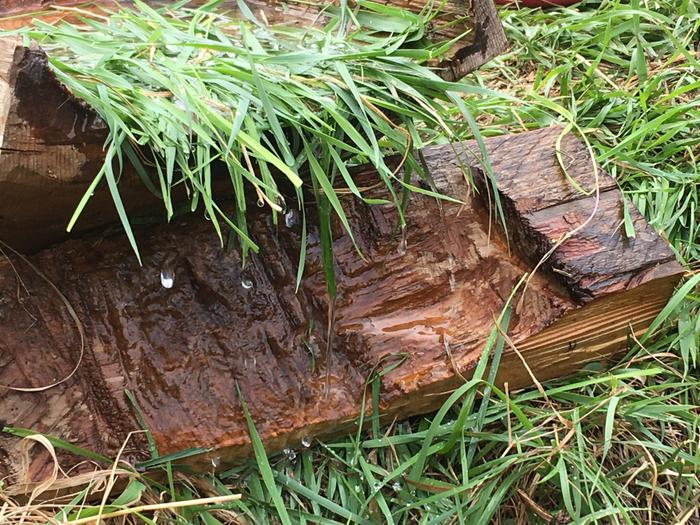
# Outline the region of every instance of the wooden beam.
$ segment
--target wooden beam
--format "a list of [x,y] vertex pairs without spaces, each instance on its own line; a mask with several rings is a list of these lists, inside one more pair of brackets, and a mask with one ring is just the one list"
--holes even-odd
[[[373,369],[399,364],[381,378],[380,408],[385,418],[401,417],[433,411],[471,373],[485,341],[515,284],[559,238],[593,216],[535,273],[513,313],[508,332],[519,353],[507,347],[497,380],[519,389],[534,381],[522,359],[539,380],[565,375],[592,360],[607,359],[626,347],[628,334],[641,335],[666,302],[683,272],[669,247],[631,205],[625,204],[612,178],[599,171],[599,197],[577,193],[556,161],[555,143],[562,130],[551,128],[487,140],[487,147],[507,214],[510,250],[500,229],[489,220],[488,205],[465,181],[464,164],[476,165],[474,144],[430,147],[422,153],[438,190],[465,202],[460,205],[411,194],[408,208],[405,244],[393,235],[397,212],[390,206],[368,206],[347,198],[348,215],[364,258],[359,258],[349,237],[337,228],[333,235],[338,286],[331,353],[327,354],[328,305],[319,254],[318,233],[311,220],[309,253],[303,283],[297,294],[294,287],[301,225],[272,227],[265,213],[251,215],[250,229],[263,252],[242,269],[238,251],[222,252],[208,223],[191,218],[182,225],[143,227],[137,231],[145,266],[138,266],[123,235],[84,237],[40,252],[29,259],[41,274],[13,255],[0,263],[0,385],[35,388],[65,377],[77,363],[81,350],[79,332],[66,304],[73,308],[85,337],[84,356],[75,375],[57,387],[33,393],[0,389],[0,411],[4,424],[46,432],[112,456],[130,431],[138,428],[133,407],[125,400],[124,389],[131,391],[161,454],[200,447],[212,450],[188,459],[194,468],[209,469],[214,458],[223,466],[251,453],[237,386],[241,391],[269,452],[298,447],[304,437],[325,438],[354,429],[365,385]],[[562,141],[561,157],[568,160],[567,173],[582,187],[591,190],[593,167],[581,143],[569,134]],[[17,473],[17,438],[0,437],[0,477]],[[51,460],[37,451],[31,466],[32,479],[41,479]],[[620,226],[624,204],[632,217],[637,237],[627,238]],[[144,459],[147,446],[136,437],[127,448],[126,456]],[[174,272],[172,288],[161,286],[161,271]],[[369,169],[358,176],[370,187],[378,176]]]
[[[0,239],[21,250],[34,250],[67,238],[66,225],[78,202],[104,161],[103,146],[107,136],[106,125],[93,110],[71,96],[50,71],[45,53],[38,47],[23,48],[16,38],[0,39],[0,194],[13,197],[1,199],[0,208]],[[96,192],[79,223],[77,231],[84,231],[118,221],[108,192],[101,189]],[[138,184],[138,176],[127,168],[123,189],[136,205],[131,211],[137,212],[157,204]]]

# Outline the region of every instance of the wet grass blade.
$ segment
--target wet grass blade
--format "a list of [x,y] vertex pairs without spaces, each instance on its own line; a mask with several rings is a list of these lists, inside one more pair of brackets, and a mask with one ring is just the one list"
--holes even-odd
[[237,385],[237,390],[245,418],[248,431],[256,461],[266,488],[269,495],[278,514],[279,519],[283,525],[291,525],[291,521],[288,513],[280,494],[280,490],[275,481],[274,475],[269,463],[264,447],[251,416],[244,398]]

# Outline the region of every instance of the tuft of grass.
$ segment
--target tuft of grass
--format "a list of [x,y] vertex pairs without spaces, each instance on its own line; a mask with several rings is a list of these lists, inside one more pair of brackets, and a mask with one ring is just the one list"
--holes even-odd
[[[418,15],[400,8],[364,0],[327,8],[315,24],[302,27],[263,24],[243,3],[239,4],[246,19],[232,18],[219,0],[191,9],[184,3],[156,9],[136,0],[133,8],[82,19],[83,27],[66,23],[50,24],[38,20],[22,34],[39,42],[48,51],[50,67],[71,92],[96,110],[109,128],[104,164],[84,194],[67,226],[71,230],[98,184],[106,181],[123,227],[137,256],[138,245],[119,191],[118,179],[125,161],[133,164],[147,189],[162,200],[165,215],[169,221],[178,209],[173,194],[177,187],[185,187],[190,211],[203,210],[223,244],[229,228],[240,239],[244,261],[248,250],[258,250],[246,227],[247,196],[271,211],[274,222],[291,207],[306,212],[305,199],[316,203],[319,220],[327,227],[333,215],[352,236],[339,195],[346,192],[370,204],[393,203],[399,211],[399,226],[404,226],[401,192],[412,191],[438,196],[430,190],[411,183],[401,172],[425,175],[412,153],[438,134],[450,142],[462,138],[441,117],[446,102],[467,112],[458,95],[474,90],[467,85],[443,80],[427,64],[444,56],[454,41],[432,43],[427,40],[426,29],[438,10],[427,7]],[[379,183],[387,188],[387,200],[366,199],[351,176],[350,166],[368,163],[375,166]],[[220,162],[228,173],[222,181],[211,168]],[[384,160],[394,152],[402,159],[397,166]],[[228,213],[222,203],[226,199],[235,203],[234,214]],[[321,237],[327,252],[332,250],[328,236]],[[332,271],[328,271],[329,291],[333,289]]]
[[[697,273],[684,284],[655,323],[656,333],[639,341],[630,333],[629,353],[610,370],[594,363],[573,377],[545,383],[542,388],[513,392],[490,385],[490,395],[478,398],[465,414],[457,402],[436,426],[434,416],[415,418],[327,443],[299,444],[296,452],[247,463],[221,473],[179,477],[170,489],[141,477],[153,496],[163,491],[174,501],[241,492],[244,498],[211,508],[175,509],[158,515],[158,523],[280,523],[267,471],[271,470],[291,523],[486,524],[691,524],[700,522],[700,376],[697,363],[700,343],[700,277]],[[698,154],[700,150],[700,14],[693,0],[591,1],[567,8],[545,10],[507,9],[500,11],[513,49],[464,82],[484,93],[463,99],[484,134],[499,134],[572,121],[585,133],[599,160],[690,268],[697,268],[700,257],[698,234]],[[450,126],[469,125],[448,108],[442,115]]]

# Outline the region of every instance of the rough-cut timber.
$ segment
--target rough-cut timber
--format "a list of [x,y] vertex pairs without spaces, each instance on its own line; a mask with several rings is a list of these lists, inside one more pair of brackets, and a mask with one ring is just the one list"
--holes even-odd
[[[104,159],[103,146],[107,136],[106,126],[94,111],[73,98],[48,69],[46,54],[39,47],[24,48],[16,38],[0,38],[0,195],[12,195],[13,199],[0,199],[0,238],[21,250],[34,250],[68,238],[65,228],[88,183],[94,176]],[[444,77],[459,78],[501,52],[505,47],[505,37],[491,0],[448,0],[433,23],[432,32],[436,41],[457,37],[465,31],[470,32],[455,45],[451,60],[443,64]],[[0,1],[0,14],[13,15],[5,19],[0,18],[0,28],[16,27],[28,23],[34,15],[46,18],[75,17],[76,11],[51,9],[79,5],[81,10],[113,7],[112,2],[86,2],[33,0],[26,2]],[[248,2],[256,13],[263,12],[270,22],[310,24],[318,17],[318,10],[303,2],[258,2]],[[162,209],[155,197],[145,192],[138,177],[127,168],[119,187],[132,215],[151,214]],[[91,200],[73,230],[80,233],[113,223],[116,218],[108,191],[102,187]],[[426,5],[425,0],[402,0],[395,3],[417,11]]]
[[[74,99],[56,79],[48,68],[46,54],[37,47],[25,48],[14,38],[0,39],[0,239],[22,250],[32,250],[66,238],[66,225],[80,198],[104,161],[103,146],[108,133],[104,123],[92,109]],[[77,228],[81,231],[111,223],[117,218],[108,192],[100,189],[90,201]],[[127,170],[123,179],[125,198],[137,203],[131,210],[137,212],[157,205],[157,201],[137,184],[138,177]]]
[[[397,216],[392,206],[369,206],[347,199],[350,221],[365,259],[358,257],[348,236],[338,230],[333,234],[338,285],[332,352],[327,362],[328,307],[318,250],[318,234],[311,220],[309,257],[301,290],[294,292],[300,225],[272,227],[266,213],[251,216],[251,232],[265,255],[253,257],[242,271],[238,251],[222,253],[208,223],[191,218],[180,227],[154,226],[137,230],[145,266],[139,267],[123,235],[88,237],[67,242],[29,257],[39,271],[59,287],[81,321],[86,351],[77,373],[67,382],[38,394],[0,389],[0,413],[5,424],[49,433],[112,456],[129,432],[138,428],[134,410],[123,396],[130,389],[161,454],[197,447],[213,449],[187,460],[195,467],[210,469],[212,457],[225,464],[250,453],[238,385],[269,452],[298,446],[303,437],[326,437],[353,429],[367,378],[373,369],[401,363],[381,378],[381,410],[387,419],[431,411],[468,376],[513,286],[564,232],[572,230],[597,209],[589,224],[564,243],[535,275],[513,313],[508,334],[538,380],[564,375],[591,360],[605,359],[626,346],[628,334],[640,335],[665,303],[683,272],[668,246],[630,205],[637,237],[628,239],[621,228],[623,200],[611,178],[599,172],[600,201],[573,190],[559,166],[554,151],[558,127],[487,140],[487,147],[507,214],[512,243],[510,252],[499,227],[489,224],[488,206],[467,185],[462,166],[474,163],[475,144],[443,146],[424,149],[426,163],[438,189],[465,202],[460,205],[411,194],[405,243],[392,236]],[[0,385],[35,388],[63,378],[74,367],[80,352],[80,335],[63,299],[27,263],[12,255],[0,263]],[[582,145],[571,135],[562,141],[562,158],[569,160],[568,174],[583,187],[591,190],[593,167]],[[517,353],[509,347],[499,369],[498,381],[517,389],[533,382]],[[17,438],[0,437],[0,475],[16,474]],[[40,480],[50,460],[37,451],[30,475]],[[127,457],[144,458],[146,445],[136,438],[127,449]],[[160,271],[174,270],[174,287],[162,287]],[[369,170],[359,175],[369,187],[378,177]]]

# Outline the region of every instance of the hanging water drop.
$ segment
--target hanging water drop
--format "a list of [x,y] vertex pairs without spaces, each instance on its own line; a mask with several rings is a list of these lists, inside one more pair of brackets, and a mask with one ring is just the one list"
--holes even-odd
[[392,489],[397,492],[401,490],[401,484],[398,482],[394,482],[392,485]]
[[244,289],[248,290],[252,288],[253,286],[253,282],[249,279],[244,279],[241,281],[241,285]]
[[170,57],[174,57],[179,55],[179,51],[177,47],[170,45],[165,45],[162,49],[163,54],[166,56]]
[[285,459],[291,462],[295,460],[297,455],[295,451],[294,450],[289,448],[285,448],[283,451],[283,455]]
[[301,444],[304,448],[308,448],[310,447],[312,443],[311,439],[307,436],[303,436],[301,440]]
[[288,228],[292,228],[296,226],[298,222],[297,212],[293,209],[288,209],[284,215],[285,225]]
[[401,235],[398,249],[397,251],[399,256],[404,256],[406,252],[407,247],[406,230],[404,226],[401,230]]
[[213,469],[215,469],[219,467],[220,463],[220,457],[216,456],[216,457],[211,458],[211,464]]
[[381,488],[382,484],[380,482],[376,481],[373,484],[373,489],[374,491],[378,491]]
[[160,280],[161,284],[164,288],[168,289],[173,288],[175,275],[173,270],[169,268],[162,268],[160,274]]

